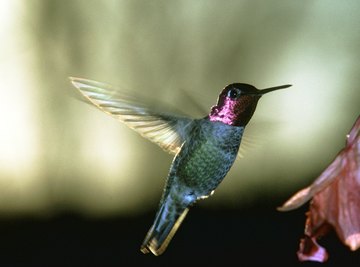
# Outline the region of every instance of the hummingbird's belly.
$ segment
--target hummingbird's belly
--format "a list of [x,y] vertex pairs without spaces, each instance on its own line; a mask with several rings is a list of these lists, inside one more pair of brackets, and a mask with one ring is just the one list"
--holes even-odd
[[242,134],[242,129],[238,129],[238,127],[226,126],[226,128],[214,131],[209,135],[202,135],[196,142],[185,147],[180,153],[181,158],[179,162],[177,173],[178,178],[188,187],[192,188],[199,197],[208,195],[216,188],[226,175],[236,158],[240,143]]

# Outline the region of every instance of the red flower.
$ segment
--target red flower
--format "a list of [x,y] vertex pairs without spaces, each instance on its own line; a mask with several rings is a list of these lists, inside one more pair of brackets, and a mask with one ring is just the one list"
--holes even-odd
[[357,250],[360,246],[360,115],[347,136],[347,140],[345,148],[339,152],[335,159],[315,181],[308,187],[301,190],[292,197],[282,206],[278,209],[281,211],[288,211],[299,207],[312,198],[305,225],[305,237],[301,239],[299,251],[297,253],[300,262],[306,260],[323,262],[327,260],[328,256],[326,250],[317,244],[317,239],[326,233],[329,229],[333,228],[342,242],[352,250]]

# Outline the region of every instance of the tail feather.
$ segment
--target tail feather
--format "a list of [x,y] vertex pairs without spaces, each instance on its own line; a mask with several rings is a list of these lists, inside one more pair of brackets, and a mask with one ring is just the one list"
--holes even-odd
[[155,219],[154,223],[148,232],[145,238],[141,247],[141,251],[144,253],[152,252],[155,256],[161,255],[166,249],[171,240],[184,219],[189,209],[189,208],[183,205],[175,205],[176,203],[168,198],[167,201],[164,201]]

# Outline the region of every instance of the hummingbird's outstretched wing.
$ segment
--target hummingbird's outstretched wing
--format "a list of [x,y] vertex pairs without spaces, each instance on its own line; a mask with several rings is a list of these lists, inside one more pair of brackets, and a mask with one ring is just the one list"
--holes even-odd
[[183,142],[188,139],[193,119],[186,117],[158,112],[150,109],[143,104],[138,102],[132,97],[121,95],[121,93],[109,85],[102,83],[86,79],[70,77],[72,83],[82,94],[91,103],[104,112],[111,115],[144,137],[157,144],[166,151],[172,154],[176,154],[179,150]]

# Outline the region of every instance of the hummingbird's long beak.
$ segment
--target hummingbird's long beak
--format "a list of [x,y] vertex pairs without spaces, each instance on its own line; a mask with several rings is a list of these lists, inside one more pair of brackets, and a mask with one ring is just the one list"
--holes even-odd
[[290,84],[286,84],[288,85],[285,85],[273,87],[268,88],[260,90],[259,93],[261,95],[268,93],[272,91],[273,91],[286,88],[293,86]]

